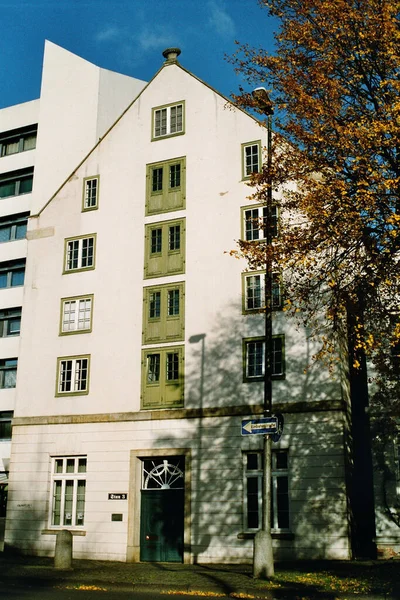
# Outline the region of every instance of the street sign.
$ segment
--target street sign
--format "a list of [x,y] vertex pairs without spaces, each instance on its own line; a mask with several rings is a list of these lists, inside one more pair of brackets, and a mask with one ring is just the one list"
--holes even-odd
[[273,434],[277,433],[278,429],[278,421],[277,417],[274,416],[257,419],[250,419],[242,420],[242,428],[241,435],[262,434]]
[[108,499],[111,500],[127,500],[128,494],[126,493],[109,493],[108,495]]
[[272,434],[271,438],[274,443],[278,442],[282,436],[284,423],[284,418],[282,414],[278,413],[276,416],[278,421],[278,425],[276,433]]

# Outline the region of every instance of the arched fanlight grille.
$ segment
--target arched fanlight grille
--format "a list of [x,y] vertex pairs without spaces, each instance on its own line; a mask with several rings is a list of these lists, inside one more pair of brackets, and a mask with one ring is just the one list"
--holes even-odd
[[143,472],[142,489],[148,490],[151,489],[163,490],[176,489],[182,489],[184,486],[184,467],[182,458],[158,458],[156,459],[147,459],[143,461]]

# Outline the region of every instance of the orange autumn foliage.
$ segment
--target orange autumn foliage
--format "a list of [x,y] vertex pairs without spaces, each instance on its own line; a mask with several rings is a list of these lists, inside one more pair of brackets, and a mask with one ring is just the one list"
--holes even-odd
[[[399,360],[394,359],[400,344],[399,312],[400,268],[400,2],[383,0],[259,0],[259,4],[279,23],[275,54],[240,44],[236,53],[230,60],[252,88],[265,85],[275,106],[271,172],[267,173],[266,168],[252,179],[254,201],[265,202],[269,176],[273,182],[273,194],[278,198],[277,190],[283,186],[284,192],[280,201],[280,235],[273,247],[274,262],[286,275],[288,310],[301,309],[304,320],[323,340],[321,356],[333,351],[335,335],[345,322],[349,309],[354,312],[353,329],[354,348],[353,365],[357,367],[357,351],[362,350],[375,362],[382,385],[399,387]],[[240,241],[239,254],[247,257],[252,269],[265,263],[265,247]],[[239,106],[262,113],[262,107],[258,106],[250,93],[243,92],[234,98]]]

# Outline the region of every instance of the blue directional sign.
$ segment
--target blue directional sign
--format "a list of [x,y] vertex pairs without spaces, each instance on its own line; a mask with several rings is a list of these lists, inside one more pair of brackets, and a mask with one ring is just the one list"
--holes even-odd
[[276,433],[272,434],[271,437],[273,442],[277,443],[280,439],[282,435],[283,431],[284,422],[284,418],[282,414],[278,413],[276,417],[278,421],[278,425]]
[[242,420],[242,428],[241,433],[242,435],[267,434],[273,434],[277,433],[278,429],[278,418],[274,416],[257,419],[248,419]]

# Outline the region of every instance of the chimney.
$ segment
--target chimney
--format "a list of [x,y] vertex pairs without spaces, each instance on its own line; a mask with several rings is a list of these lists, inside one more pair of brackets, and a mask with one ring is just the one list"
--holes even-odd
[[167,48],[162,53],[167,62],[177,62],[177,57],[181,54],[181,50],[178,48]]

